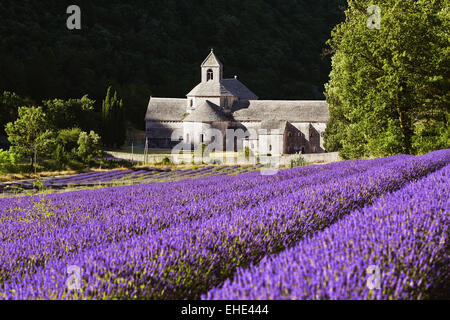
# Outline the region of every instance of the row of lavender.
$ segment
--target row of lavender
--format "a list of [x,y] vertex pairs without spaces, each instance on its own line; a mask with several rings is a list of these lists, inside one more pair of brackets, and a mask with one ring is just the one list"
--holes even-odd
[[448,252],[450,241],[450,208],[449,193],[450,164],[435,173],[379,200],[371,206],[354,212],[346,218],[320,233],[303,241],[279,255],[265,258],[262,262],[248,269],[240,269],[232,281],[227,281],[223,287],[211,290],[203,299],[398,299],[449,298],[450,282],[450,259]]
[[[24,235],[16,230],[24,231],[20,221],[36,211],[36,204],[17,203],[1,204],[6,215],[15,217],[2,232],[4,242],[0,259],[3,277],[0,295],[6,298],[196,298],[233,275],[238,267],[258,262],[267,254],[279,252],[296,243],[306,236],[316,233],[332,224],[350,212],[376,200],[381,195],[400,188],[411,180],[420,178],[448,163],[450,159],[449,151],[442,151],[418,158],[405,156],[369,161],[348,162],[320,167],[312,167],[285,171],[274,177],[262,177],[251,173],[237,177],[214,177],[194,182],[193,192],[186,191],[192,184],[170,183],[157,190],[152,186],[139,186],[139,191],[130,187],[109,189],[102,191],[121,203],[105,215],[105,203],[111,203],[105,198],[93,206],[97,194],[85,194],[89,205],[80,207],[66,203],[64,197],[51,199],[51,207],[60,210],[43,222],[28,221],[36,231]],[[68,265],[77,265],[83,269],[83,290],[69,292],[65,284],[67,277],[66,270]],[[149,205],[149,193],[156,203],[153,211]],[[152,189],[142,198],[138,197],[146,188]],[[13,249],[18,244],[25,253],[21,254]],[[164,210],[156,219],[152,220],[152,215]],[[65,232],[71,233],[68,237],[58,240]],[[171,200],[176,202],[174,206],[166,204]],[[54,248],[46,257],[47,248]],[[12,260],[22,261],[18,264],[8,262]],[[180,196],[173,196],[179,190]],[[82,234],[86,228],[90,232]],[[106,232],[107,236],[97,235]],[[35,250],[27,251],[30,246]]]

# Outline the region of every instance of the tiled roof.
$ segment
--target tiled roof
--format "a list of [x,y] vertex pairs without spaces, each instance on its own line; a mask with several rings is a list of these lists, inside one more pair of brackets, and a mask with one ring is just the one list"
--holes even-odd
[[206,101],[191,112],[191,114],[187,116],[184,120],[186,122],[217,122],[228,121],[229,119],[222,111],[220,107],[209,101]]
[[262,129],[268,130],[268,134],[269,133],[274,130],[278,130],[279,134],[283,134],[285,130],[287,125],[287,121],[283,120],[264,120],[266,121],[262,121],[260,127]]
[[151,97],[149,102],[145,120],[150,121],[182,121],[183,117],[186,112],[187,103],[187,99],[163,98],[155,98]]
[[234,96],[238,97],[243,100],[257,100],[259,96],[257,96],[241,82],[237,79],[235,78],[231,78],[233,79],[225,79],[221,80],[222,85]]
[[285,120],[291,122],[327,122],[329,119],[329,115],[328,104],[324,101],[282,101],[260,100],[253,100],[244,105],[233,107],[233,116],[236,121],[254,121],[277,120]]
[[239,80],[235,79],[221,79],[223,80],[216,81],[212,80],[198,84],[187,96],[206,97],[232,96],[237,97],[243,100],[253,100],[259,98],[243,84]]
[[220,61],[216,56],[213,51],[212,49],[210,53],[201,65],[201,67],[222,67],[222,63]]

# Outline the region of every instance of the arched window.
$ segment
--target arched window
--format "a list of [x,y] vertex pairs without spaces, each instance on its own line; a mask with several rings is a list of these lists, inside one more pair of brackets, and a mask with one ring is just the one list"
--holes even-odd
[[207,81],[212,80],[213,80],[214,76],[213,70],[212,69],[208,69],[207,72]]
[[190,106],[192,109],[193,105],[193,100],[191,98],[190,102]]

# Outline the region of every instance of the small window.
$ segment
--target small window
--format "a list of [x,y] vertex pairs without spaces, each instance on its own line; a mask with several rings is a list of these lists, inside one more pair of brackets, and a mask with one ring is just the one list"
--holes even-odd
[[204,135],[202,134],[200,134],[200,142],[203,143],[204,141]]
[[272,145],[269,145],[269,151],[272,151]]
[[213,80],[214,76],[213,70],[212,69],[208,69],[207,72],[207,81],[212,80]]
[[301,149],[301,153],[304,154],[305,154],[305,149],[303,146]]
[[190,139],[189,134],[186,134],[186,143],[187,143],[191,142],[189,141]]
[[193,105],[193,100],[191,98],[190,102],[190,106],[192,109]]

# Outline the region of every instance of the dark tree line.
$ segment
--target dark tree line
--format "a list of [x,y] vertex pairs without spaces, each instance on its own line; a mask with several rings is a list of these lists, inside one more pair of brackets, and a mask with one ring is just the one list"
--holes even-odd
[[[5,148],[10,145],[5,140],[7,134],[6,127],[8,123],[15,122],[19,117],[21,107],[30,108],[39,107],[41,112],[45,113],[45,124],[43,127],[54,132],[76,129],[80,132],[84,131],[88,132],[93,131],[100,133],[105,147],[121,147],[125,141],[126,129],[123,106],[123,100],[119,98],[117,92],[110,87],[108,87],[105,98],[102,101],[102,112],[96,112],[95,107],[96,102],[86,95],[77,99],[72,98],[67,100],[59,99],[42,100],[39,104],[30,99],[21,97],[15,93],[5,91],[0,94],[0,129],[1,127],[0,136],[4,137],[0,144],[0,148]],[[27,126],[24,124],[22,129],[26,130]]]
[[[317,0],[313,2],[305,0],[196,0],[188,1],[108,0],[86,1],[35,0],[25,1],[2,0],[0,6],[0,91],[8,90],[37,101],[56,98],[67,99],[87,95],[97,102],[95,106],[96,112],[101,113],[101,102],[108,86],[112,85],[123,100],[125,117],[137,128],[143,128],[146,104],[150,95],[158,96],[183,97],[199,80],[199,65],[212,46],[225,65],[225,75],[231,77],[236,75],[263,99],[323,99],[323,84],[327,82],[330,69],[330,58],[321,56],[332,27],[343,19],[343,13],[339,6],[345,6],[346,0]],[[69,4],[79,4],[82,14],[82,29],[70,31],[66,28],[66,9]]]

